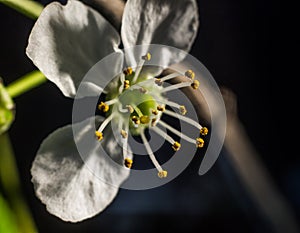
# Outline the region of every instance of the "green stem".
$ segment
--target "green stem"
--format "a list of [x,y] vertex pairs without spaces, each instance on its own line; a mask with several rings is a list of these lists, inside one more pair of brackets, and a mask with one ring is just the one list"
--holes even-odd
[[47,81],[47,80],[43,74],[39,71],[34,71],[32,72],[27,74],[15,81],[8,85],[6,89],[11,98],[14,98],[38,86]]
[[41,13],[43,9],[43,7],[40,3],[30,0],[0,0],[0,2],[14,9],[28,17],[33,19],[37,19]]
[[32,218],[28,207],[22,195],[20,184],[18,169],[16,163],[13,151],[8,134],[7,133],[0,135],[0,179],[3,188],[11,204],[12,209],[16,217],[17,222],[18,226],[19,232],[24,233],[36,233],[37,231],[34,222]]

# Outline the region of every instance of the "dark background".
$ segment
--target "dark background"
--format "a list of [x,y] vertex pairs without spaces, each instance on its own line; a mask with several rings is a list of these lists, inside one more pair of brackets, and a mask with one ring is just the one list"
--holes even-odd
[[[16,105],[16,119],[10,131],[10,135],[15,150],[22,183],[22,188],[40,232],[163,232],[272,232],[267,221],[260,213],[241,184],[226,156],[226,151],[223,151],[216,164],[208,173],[200,177],[197,173],[200,162],[199,157],[195,157],[190,166],[176,179],[162,187],[146,191],[135,191],[121,190],[113,203],[102,214],[78,224],[66,223],[49,214],[34,194],[30,173],[31,164],[42,140],[52,131],[71,122],[72,100],[65,98],[54,84],[49,82],[15,99]],[[300,188],[298,179],[300,178],[300,163],[297,157],[285,152],[280,143],[279,123],[274,121],[275,112],[273,108],[277,101],[273,84],[278,68],[275,64],[277,46],[275,32],[278,26],[278,21],[274,20],[280,18],[276,11],[277,2],[269,0],[238,1],[234,0],[198,0],[201,26],[191,54],[200,60],[210,71],[219,85],[232,89],[237,96],[239,116],[262,160],[275,182],[276,186],[291,205],[298,218],[300,217]],[[0,75],[7,84],[36,68],[25,55],[27,40],[34,22],[0,3],[1,30],[0,43]],[[51,1],[41,1],[45,4]]]

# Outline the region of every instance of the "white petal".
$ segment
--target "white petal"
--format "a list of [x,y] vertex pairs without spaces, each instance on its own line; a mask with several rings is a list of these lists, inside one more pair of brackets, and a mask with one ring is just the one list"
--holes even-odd
[[61,90],[65,96],[74,97],[77,88],[87,71],[96,63],[104,57],[117,49],[120,42],[119,36],[117,32],[99,13],[76,0],[71,0],[64,6],[56,2],[49,4],[43,11],[34,26],[31,33],[28,46],[26,50],[27,55],[40,70],[44,73],[46,77],[57,85]]
[[[37,195],[46,206],[48,211],[54,215],[66,221],[77,222],[91,217],[97,214],[106,208],[111,202],[117,194],[119,185],[129,176],[129,169],[119,167],[113,160],[106,156],[97,152],[101,151],[98,145],[105,144],[108,153],[113,153],[112,156],[117,154],[121,155],[121,150],[114,142],[113,138],[109,138],[109,133],[105,135],[107,139],[100,144],[94,137],[95,120],[92,118],[80,123],[76,124],[75,128],[82,131],[73,137],[72,126],[70,125],[59,129],[47,137],[41,146],[33,163],[31,171],[32,175],[32,180]],[[81,153],[87,153],[79,155],[77,148],[83,145],[90,147],[80,148]]]
[[175,47],[182,50],[189,51],[196,36],[199,24],[198,17],[198,9],[195,0],[182,0],[178,1],[162,0],[128,0],[125,6],[122,22],[121,34],[124,47],[130,47],[141,44],[161,44]]

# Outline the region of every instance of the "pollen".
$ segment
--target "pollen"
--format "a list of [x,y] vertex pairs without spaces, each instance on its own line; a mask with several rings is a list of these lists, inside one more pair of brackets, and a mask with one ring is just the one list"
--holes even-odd
[[206,127],[202,127],[200,130],[200,134],[204,136],[208,134],[208,129]]
[[167,171],[163,170],[158,172],[158,177],[161,178],[166,178],[167,176]]
[[146,61],[152,60],[151,59],[151,54],[149,53],[145,54],[147,55],[142,56],[142,59]]
[[134,108],[130,105],[126,105],[127,110],[131,113],[135,112],[134,111]]
[[204,145],[204,140],[201,138],[197,138],[196,141],[196,145],[198,148],[202,148]]
[[151,125],[153,128],[156,124],[157,123],[157,119],[155,118],[154,117],[151,121]]
[[186,106],[181,105],[179,108],[180,113],[183,115],[185,115],[187,112],[186,108],[184,107]]
[[198,80],[194,80],[192,84],[191,85],[192,88],[194,89],[198,89],[200,84]]
[[124,164],[127,168],[131,168],[133,163],[132,159],[128,158],[125,158],[124,163]]
[[129,80],[125,80],[123,84],[124,89],[128,89],[130,87],[130,83]]
[[152,112],[152,114],[157,115],[158,115],[158,111],[155,109],[153,109]]
[[136,125],[140,124],[140,118],[136,116],[134,116],[133,115],[132,120]]
[[120,133],[123,138],[127,138],[128,137],[128,133],[124,130],[121,130],[121,133]]
[[162,82],[160,78],[156,78],[155,80],[155,84],[158,84],[156,85],[161,86],[163,82],[163,80]]
[[140,123],[144,124],[148,124],[150,121],[150,117],[146,115],[144,115],[140,117]]
[[165,107],[161,105],[158,105],[157,108],[157,110],[162,112],[165,111]]
[[96,136],[98,141],[101,141],[103,138],[103,133],[98,131],[95,131],[95,136]]
[[110,111],[109,110],[109,105],[105,104],[107,103],[102,102],[98,105],[98,109],[105,113],[106,112]]
[[188,70],[185,72],[185,76],[193,80],[195,78],[195,74],[192,70]]
[[131,67],[127,67],[127,68],[123,70],[123,73],[127,76],[132,74],[133,73],[133,69]]
[[172,147],[174,151],[178,151],[180,149],[181,145],[179,142],[175,141]]

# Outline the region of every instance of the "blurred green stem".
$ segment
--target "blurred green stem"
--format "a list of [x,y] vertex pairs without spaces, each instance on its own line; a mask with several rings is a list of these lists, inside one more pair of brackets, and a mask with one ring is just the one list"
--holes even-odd
[[0,180],[3,186],[5,192],[11,204],[12,209],[16,216],[19,231],[23,233],[36,233],[37,231],[33,220],[30,213],[27,205],[22,195],[20,184],[18,171],[13,151],[8,134],[7,133],[0,135]]
[[38,86],[47,81],[47,80],[43,74],[39,71],[34,71],[32,72],[27,74],[15,81],[10,84],[6,87],[6,89],[11,98],[14,98]]
[[43,7],[40,3],[30,0],[0,0],[0,2],[14,9],[28,17],[32,19],[37,19],[41,13],[43,9]]

